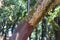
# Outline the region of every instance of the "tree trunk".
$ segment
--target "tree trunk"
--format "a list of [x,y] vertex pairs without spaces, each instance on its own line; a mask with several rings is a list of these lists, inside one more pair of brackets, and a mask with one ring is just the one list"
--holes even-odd
[[18,26],[16,30],[14,31],[12,37],[8,40],[27,40],[28,36],[32,33],[33,29],[34,29],[32,25],[31,25],[27,22],[26,21],[24,22]]

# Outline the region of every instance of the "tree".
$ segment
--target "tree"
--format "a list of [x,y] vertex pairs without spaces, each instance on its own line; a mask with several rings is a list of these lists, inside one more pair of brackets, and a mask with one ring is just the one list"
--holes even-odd
[[[30,35],[30,33],[33,31],[34,28],[35,28],[36,24],[41,20],[42,17],[43,17],[43,13],[45,13],[46,12],[46,10],[49,10],[51,9],[55,6],[60,2],[59,0],[56,0],[52,2],[52,1],[49,0],[43,0],[42,4],[41,5],[38,5],[38,8],[37,8],[38,11],[35,12],[32,17],[31,20],[29,22],[24,22],[24,23],[22,23],[22,26],[21,29],[18,31],[19,27],[18,26],[14,33],[13,33],[13,36],[10,38],[10,40],[15,40],[16,37],[16,40],[26,40],[29,35]],[[48,5],[50,5],[49,7]],[[50,4],[50,3],[52,3]],[[55,3],[57,3],[55,4]],[[51,7],[51,6],[53,6]],[[49,8],[51,8],[49,9]],[[23,24],[25,24],[23,25]],[[32,29],[30,30],[30,29]],[[22,32],[22,31],[24,31]],[[14,34],[16,34],[14,35]],[[16,35],[18,35],[16,36]],[[48,6],[48,7],[47,6]],[[40,13],[40,14],[39,14]]]

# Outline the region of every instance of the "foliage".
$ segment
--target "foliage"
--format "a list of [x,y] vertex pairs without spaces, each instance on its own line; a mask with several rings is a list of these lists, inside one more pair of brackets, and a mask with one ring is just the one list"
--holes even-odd
[[[27,2],[24,1],[23,0],[3,0],[3,6],[0,8],[0,22],[1,24],[0,24],[0,28],[2,28],[2,26],[7,30],[9,30],[11,27],[13,27],[13,25],[16,25],[18,22],[20,23],[20,20],[22,20],[23,17],[25,17],[25,14],[27,13]],[[3,23],[4,23],[4,24]],[[3,25],[4,25],[4,26]],[[2,29],[1,29],[2,30]]]

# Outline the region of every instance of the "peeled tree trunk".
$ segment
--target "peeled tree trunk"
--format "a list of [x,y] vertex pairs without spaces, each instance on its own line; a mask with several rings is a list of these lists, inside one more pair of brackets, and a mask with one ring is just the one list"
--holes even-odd
[[23,21],[23,23],[17,27],[15,31],[13,33],[12,37],[8,39],[11,40],[27,40],[28,36],[31,34],[35,27],[39,22],[45,14],[46,12],[50,10],[57,5],[60,1],[60,0],[52,0],[54,1],[50,0],[44,0],[41,2],[42,3],[37,5],[37,9],[34,13],[32,17],[29,21]]

